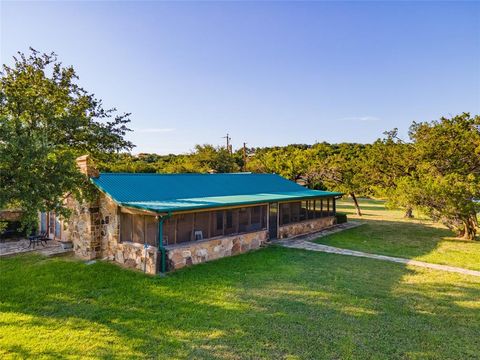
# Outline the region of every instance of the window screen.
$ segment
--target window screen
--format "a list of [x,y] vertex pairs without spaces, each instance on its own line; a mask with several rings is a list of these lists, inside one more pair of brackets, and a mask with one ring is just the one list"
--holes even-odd
[[128,241],[132,241],[132,218],[133,216],[131,214],[121,213],[120,224],[120,240],[121,242]]
[[177,243],[186,242],[193,240],[193,230],[194,226],[193,219],[194,214],[185,214],[181,215],[178,215],[177,220],[177,237],[176,241]]
[[168,245],[176,243],[175,242],[175,229],[176,217],[172,217],[164,221],[163,226],[163,237],[164,245]]
[[232,234],[236,232],[237,232],[238,218],[238,210],[226,210],[225,213],[226,213],[225,218],[225,234]]
[[251,208],[251,230],[254,231],[262,229],[264,227],[262,218],[264,213],[265,215],[266,213],[264,209],[264,206],[259,206]]
[[303,201],[301,202],[300,215],[300,221],[302,221],[307,220],[308,208],[308,203],[307,201]]
[[144,243],[144,235],[145,227],[144,216],[138,215],[133,215],[133,242],[138,243]]
[[239,220],[238,231],[241,232],[245,232],[249,231],[250,225],[250,214],[251,208],[242,208],[238,210],[239,212],[238,217],[239,215]]
[[154,216],[145,216],[145,229],[146,241],[149,245],[154,246],[158,245],[157,244],[158,224],[158,223]]
[[280,225],[285,225],[290,223],[291,221],[291,210],[290,212],[291,207],[291,203],[284,203],[280,205]]
[[199,232],[201,232],[203,240],[209,237],[209,226],[210,212],[200,212],[195,214],[195,222],[194,231],[198,233]]

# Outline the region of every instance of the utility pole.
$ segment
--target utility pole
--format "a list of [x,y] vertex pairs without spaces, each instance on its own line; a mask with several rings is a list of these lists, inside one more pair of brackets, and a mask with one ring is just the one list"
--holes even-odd
[[229,153],[232,154],[232,149],[230,143],[231,138],[228,133],[222,138],[226,138],[226,148]]
[[246,172],[247,159],[246,148],[246,144],[248,143],[244,142],[243,145],[243,171]]

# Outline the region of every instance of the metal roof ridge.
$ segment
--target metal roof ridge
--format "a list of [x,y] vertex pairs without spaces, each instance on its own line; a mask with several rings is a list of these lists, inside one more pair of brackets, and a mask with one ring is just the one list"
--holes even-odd
[[180,175],[185,176],[205,176],[226,175],[278,175],[271,173],[257,173],[247,172],[225,173],[212,173],[214,174],[206,173],[140,173],[120,172],[100,172],[100,175],[129,175],[140,176],[138,175],[145,176],[176,176]]

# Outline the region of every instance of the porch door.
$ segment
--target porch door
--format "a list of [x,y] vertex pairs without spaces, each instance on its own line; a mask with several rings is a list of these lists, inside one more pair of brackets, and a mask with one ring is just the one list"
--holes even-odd
[[269,206],[269,237],[272,241],[272,239],[277,239],[278,235],[278,203],[270,203]]

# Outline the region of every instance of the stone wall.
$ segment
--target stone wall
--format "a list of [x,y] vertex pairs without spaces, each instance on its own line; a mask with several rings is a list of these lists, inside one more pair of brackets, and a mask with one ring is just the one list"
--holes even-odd
[[167,252],[167,266],[169,271],[176,270],[187,266],[238,254],[246,252],[250,250],[257,249],[268,240],[268,232],[265,230],[256,232],[239,234],[232,236],[217,238],[166,246]]
[[294,223],[286,225],[280,226],[278,236],[281,239],[310,233],[318,231],[329,227],[335,225],[335,217],[327,217],[311,220],[303,221],[298,223]]
[[98,200],[91,203],[80,203],[72,197],[70,197],[66,200],[67,204],[67,207],[73,211],[68,221],[63,223],[62,240],[65,241],[71,241],[76,255],[85,259],[95,259],[101,255],[101,245],[99,241],[99,236],[100,232],[99,223],[100,215],[99,213]]
[[80,204],[72,198],[67,199],[67,205],[73,212],[63,232],[63,238],[68,241],[72,241],[75,254],[81,258],[86,259],[91,259],[100,258],[117,262],[124,266],[144,271],[145,263],[146,258],[146,272],[152,274],[156,273],[157,252],[156,248],[152,247],[148,248],[146,254],[143,244],[127,242],[123,243],[119,243],[119,234],[120,230],[118,205],[103,193],[99,193],[97,200],[91,203]]
[[[157,248],[150,246],[145,250],[144,245],[142,244],[130,242],[125,242],[123,243],[117,243],[115,247],[115,251],[113,254],[113,260],[118,263],[126,267],[144,271],[149,274],[156,274],[157,272],[156,266],[157,262]],[[145,258],[146,260],[146,266],[145,263]]]

